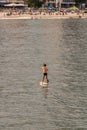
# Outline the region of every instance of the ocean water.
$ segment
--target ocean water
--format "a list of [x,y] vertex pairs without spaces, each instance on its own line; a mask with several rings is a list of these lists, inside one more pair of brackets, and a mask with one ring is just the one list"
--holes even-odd
[[[87,129],[87,19],[58,19],[56,20],[0,20],[0,130],[62,130],[82,130]],[[40,87],[39,83],[42,77],[42,70],[41,68],[44,62],[47,64],[49,71],[48,76],[50,81],[48,87]]]

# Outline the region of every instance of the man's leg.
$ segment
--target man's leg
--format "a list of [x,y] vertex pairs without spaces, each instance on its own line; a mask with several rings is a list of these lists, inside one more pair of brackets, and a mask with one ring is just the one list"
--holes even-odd
[[43,73],[42,82],[43,82],[45,77]]
[[49,82],[47,74],[46,76],[47,84]]

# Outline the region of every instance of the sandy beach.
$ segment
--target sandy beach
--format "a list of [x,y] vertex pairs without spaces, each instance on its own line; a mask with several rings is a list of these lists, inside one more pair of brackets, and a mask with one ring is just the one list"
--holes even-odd
[[76,18],[87,18],[87,14],[85,12],[84,16],[83,14],[72,13],[68,13],[63,15],[57,14],[53,14],[49,15],[48,13],[44,15],[45,14],[36,14],[38,15],[32,14],[34,15],[27,14],[23,14],[17,15],[19,14],[11,15],[6,15],[6,13],[0,13],[0,19],[63,19]]

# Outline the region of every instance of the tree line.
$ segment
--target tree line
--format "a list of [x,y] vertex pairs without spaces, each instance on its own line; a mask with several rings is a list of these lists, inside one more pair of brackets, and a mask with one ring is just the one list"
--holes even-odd
[[[43,5],[46,0],[25,0],[25,1],[28,5],[30,7],[41,7],[42,5],[42,3]],[[75,0],[76,4],[86,3],[87,1],[87,0]]]
[[28,5],[30,7],[41,7],[44,2],[43,0],[25,0],[25,1]]

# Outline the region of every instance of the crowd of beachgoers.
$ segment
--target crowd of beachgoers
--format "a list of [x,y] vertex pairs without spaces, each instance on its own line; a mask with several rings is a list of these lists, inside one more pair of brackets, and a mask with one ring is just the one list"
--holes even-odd
[[1,8],[0,11],[0,19],[11,18],[22,18],[37,19],[46,19],[61,18],[87,18],[87,13],[84,12],[84,10],[76,10],[64,9],[64,8],[59,11],[59,10],[54,11],[56,10],[41,9],[33,9],[29,8],[25,9],[13,8]]

